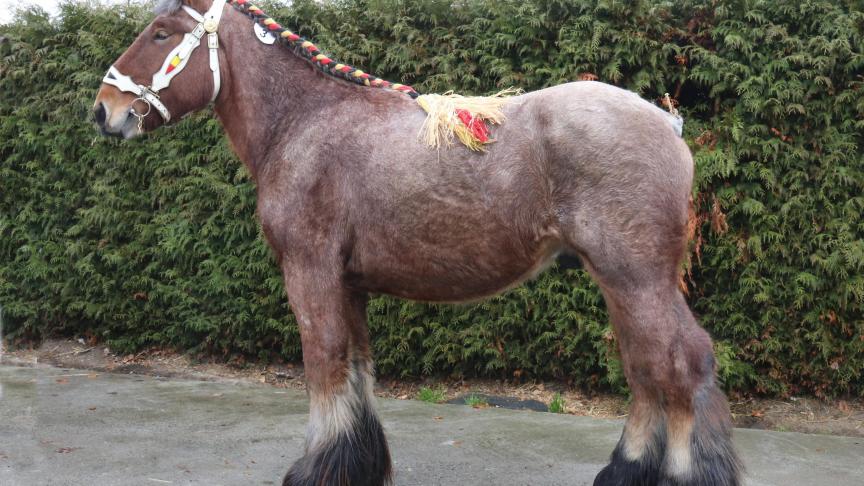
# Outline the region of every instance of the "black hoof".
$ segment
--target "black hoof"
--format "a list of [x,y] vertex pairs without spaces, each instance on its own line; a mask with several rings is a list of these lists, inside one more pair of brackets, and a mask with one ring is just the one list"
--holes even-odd
[[657,467],[646,467],[646,465],[640,462],[622,460],[618,461],[613,460],[612,462],[602,469],[593,482],[593,486],[657,486],[659,479],[659,472]]
[[593,486],[657,486],[660,480],[660,473],[662,458],[661,454],[664,449],[662,430],[655,435],[653,446],[644,452],[642,459],[635,461],[629,460],[625,457],[620,443],[613,452],[609,464],[601,470],[594,480]]

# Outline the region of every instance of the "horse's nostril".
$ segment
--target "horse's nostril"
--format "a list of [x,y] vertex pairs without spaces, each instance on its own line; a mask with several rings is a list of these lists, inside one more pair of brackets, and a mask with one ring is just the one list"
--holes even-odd
[[103,103],[100,102],[94,110],[94,116],[96,123],[100,126],[104,126],[106,119],[106,111]]

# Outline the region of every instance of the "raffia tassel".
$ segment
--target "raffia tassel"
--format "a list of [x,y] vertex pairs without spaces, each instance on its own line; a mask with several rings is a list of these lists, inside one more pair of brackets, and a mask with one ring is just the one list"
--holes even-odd
[[479,140],[472,131],[459,117],[458,113],[461,109],[467,112],[479,123],[490,123],[498,125],[504,122],[505,116],[502,109],[512,96],[521,94],[521,90],[509,88],[490,96],[482,97],[466,97],[450,92],[439,94],[420,95],[417,99],[418,104],[427,112],[427,117],[421,128],[419,136],[427,145],[436,149],[442,146],[449,147],[453,144],[454,137],[473,151],[485,151],[485,144],[495,140]]

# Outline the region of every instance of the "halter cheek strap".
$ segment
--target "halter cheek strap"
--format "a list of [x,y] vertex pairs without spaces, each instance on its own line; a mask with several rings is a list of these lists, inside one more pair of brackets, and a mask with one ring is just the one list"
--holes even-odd
[[120,91],[133,93],[142,101],[156,109],[166,123],[170,121],[171,115],[168,109],[160,100],[158,95],[159,91],[168,87],[172,79],[184,69],[192,53],[201,43],[201,39],[206,32],[209,52],[209,66],[212,72],[214,84],[214,89],[210,101],[214,101],[218,95],[221,87],[221,82],[218,55],[218,49],[219,45],[217,31],[226,0],[214,0],[210,8],[203,16],[187,5],[182,6],[183,10],[199,23],[191,32],[185,34],[183,40],[166,57],[161,67],[153,76],[150,86],[138,85],[128,76],[122,74],[112,65],[102,82],[117,87]]
[[215,0],[210,9],[202,17],[197,11],[183,4],[182,8],[191,16],[195,19],[208,35],[209,63],[213,75],[214,85],[214,90],[210,102],[215,101],[221,87],[221,82],[218,55],[218,50],[219,44],[217,30],[219,25],[226,0]]

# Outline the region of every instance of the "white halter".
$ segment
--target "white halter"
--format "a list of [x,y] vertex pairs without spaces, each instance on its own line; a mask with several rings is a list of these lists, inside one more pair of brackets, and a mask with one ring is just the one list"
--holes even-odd
[[143,114],[136,113],[133,107],[133,115],[139,118],[139,122],[148,114],[151,106],[157,110],[166,123],[170,121],[171,115],[169,111],[159,98],[158,92],[169,86],[171,79],[181,72],[186,65],[194,49],[200,45],[203,34],[208,33],[207,42],[210,54],[209,65],[213,75],[214,89],[210,102],[214,101],[218,95],[221,85],[218,55],[218,42],[217,31],[226,0],[214,0],[212,6],[203,16],[189,6],[183,5],[182,8],[198,23],[191,33],[186,33],[180,44],[168,54],[160,69],[153,75],[151,85],[145,86],[136,84],[130,77],[122,74],[115,67],[111,66],[102,82],[116,87],[121,91],[133,93],[148,106],[148,112]]

